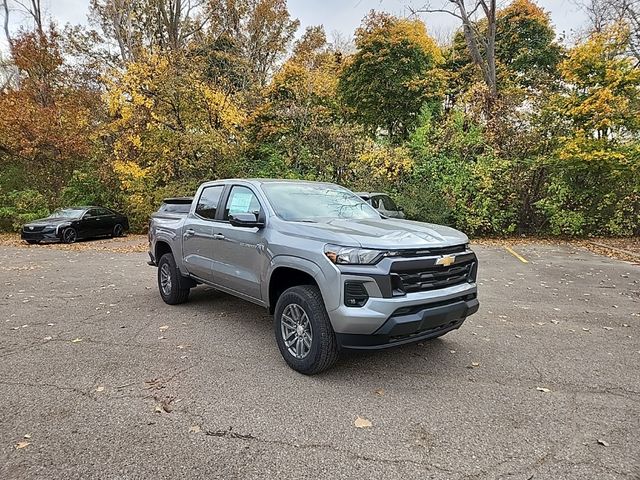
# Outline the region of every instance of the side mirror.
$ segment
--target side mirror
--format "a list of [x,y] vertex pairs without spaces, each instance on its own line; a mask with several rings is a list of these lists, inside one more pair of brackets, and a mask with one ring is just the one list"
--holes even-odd
[[256,215],[252,213],[238,213],[229,216],[229,221],[232,226],[239,227],[249,228],[254,227],[260,228],[264,227],[264,222],[258,220]]

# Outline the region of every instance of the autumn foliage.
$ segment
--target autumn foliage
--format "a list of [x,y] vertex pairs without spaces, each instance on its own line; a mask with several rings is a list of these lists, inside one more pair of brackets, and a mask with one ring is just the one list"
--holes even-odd
[[[421,20],[371,11],[354,34],[354,42],[328,38],[321,25],[296,34],[300,23],[290,17],[285,0],[204,0],[188,4],[158,0],[92,0],[91,14],[98,31],[77,27],[22,28],[11,38],[10,59],[0,87],[0,227],[7,229],[68,203],[103,203],[128,212],[136,229],[145,229],[148,216],[165,196],[191,195],[201,181],[224,177],[263,176],[335,181],[357,190],[382,190],[393,194],[411,218],[450,224],[476,235],[516,234],[640,234],[640,68],[632,50],[637,34],[630,23],[619,19],[586,33],[573,43],[558,37],[547,12],[530,0],[514,0],[496,13],[495,61],[497,93],[489,92],[481,70],[472,59],[462,31],[455,34],[449,44],[438,45]],[[473,27],[481,34],[489,25],[480,17]]]

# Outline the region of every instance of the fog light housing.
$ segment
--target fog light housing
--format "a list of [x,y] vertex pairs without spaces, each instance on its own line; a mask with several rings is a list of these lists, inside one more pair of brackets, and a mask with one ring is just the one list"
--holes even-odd
[[345,282],[344,293],[344,302],[347,307],[361,307],[365,305],[369,298],[368,294],[365,287],[363,283],[359,282]]

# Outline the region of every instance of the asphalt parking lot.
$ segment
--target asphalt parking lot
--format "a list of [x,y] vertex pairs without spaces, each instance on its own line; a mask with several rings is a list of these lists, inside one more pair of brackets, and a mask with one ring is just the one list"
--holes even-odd
[[[576,247],[548,244],[529,244],[513,247],[528,263],[524,263],[500,246],[476,246],[481,265],[479,278],[481,309],[460,330],[434,341],[381,352],[345,355],[329,373],[307,378],[287,368],[273,340],[271,317],[262,309],[204,287],[193,290],[190,303],[172,308],[162,303],[145,254],[87,247],[80,251],[53,246],[0,246],[0,479],[278,478],[563,479],[640,479],[640,266],[599,256]],[[355,428],[357,417],[371,421],[371,428]]]

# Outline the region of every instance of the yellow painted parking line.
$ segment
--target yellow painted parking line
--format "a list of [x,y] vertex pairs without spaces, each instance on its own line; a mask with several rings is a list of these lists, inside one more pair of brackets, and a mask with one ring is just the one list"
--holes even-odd
[[515,257],[523,263],[527,264],[529,261],[516,252],[514,250],[507,246],[505,246],[505,249]]

